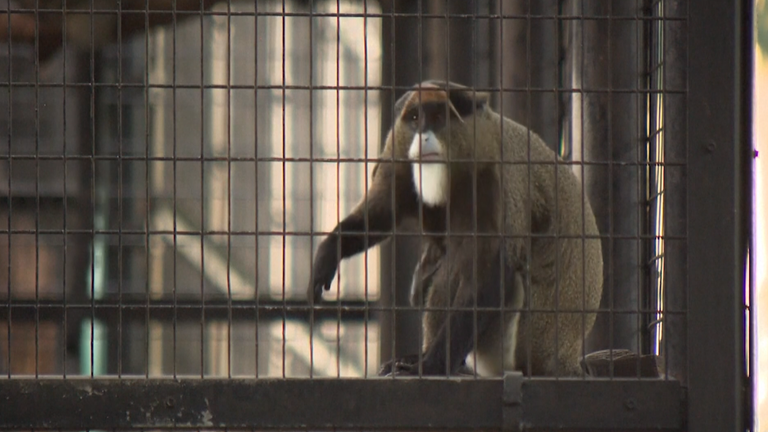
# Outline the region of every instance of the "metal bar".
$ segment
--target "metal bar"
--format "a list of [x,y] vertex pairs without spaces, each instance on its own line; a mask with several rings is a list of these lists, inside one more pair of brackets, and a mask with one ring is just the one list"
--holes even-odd
[[[582,121],[583,159],[609,161],[608,166],[586,166],[584,170],[585,185],[601,234],[609,236],[603,242],[605,284],[601,306],[611,310],[608,314],[599,314],[590,341],[590,350],[607,349],[628,349],[641,353],[641,332],[638,315],[615,315],[614,310],[639,310],[647,287],[642,272],[642,221],[645,203],[643,198],[644,170],[632,165],[645,160],[640,125],[644,120],[643,104],[636,94],[621,94],[610,91],[606,93],[585,92],[581,98],[582,118],[572,121]],[[599,15],[621,16],[642,16],[642,11],[634,1],[619,2],[585,2],[579,11],[584,20],[580,25],[583,42],[580,64],[574,65],[585,87],[596,87],[612,90],[618,88],[643,88],[640,80],[644,67],[638,52],[644,49],[639,21],[597,21],[592,18]],[[618,236],[634,237],[638,240],[624,240]]]
[[272,429],[374,428],[443,429],[501,429],[503,421],[521,425],[526,430],[554,428],[561,430],[681,430],[683,423],[684,393],[682,388],[674,381],[602,380],[524,380],[517,393],[523,408],[511,416],[503,410],[515,409],[514,403],[518,398],[505,397],[504,380],[446,379],[285,380],[115,379],[79,379],[57,380],[0,380],[0,429],[71,429],[208,428],[214,427]]
[[692,432],[715,431],[743,431],[747,426],[744,392],[748,384],[745,368],[745,271],[749,221],[751,141],[750,130],[747,126],[752,87],[748,74],[752,37],[752,1],[720,2],[712,1],[694,6],[689,2],[688,69],[689,73],[688,122],[689,127],[688,212],[689,229],[688,256],[688,334],[687,380],[689,393],[688,430]]
[[[270,319],[284,318],[305,320],[309,318],[310,310],[305,303],[289,303],[281,305],[274,302],[266,303],[261,301],[258,307],[253,303],[235,303],[228,307],[223,301],[206,302],[204,306],[199,302],[180,301],[175,307],[171,302],[143,304],[139,302],[130,302],[120,305],[116,302],[106,303],[102,301],[93,305],[83,304],[69,304],[65,307],[61,304],[20,304],[12,303],[8,306],[0,302],[0,320],[6,320],[11,313],[7,309],[12,309],[13,321],[53,320],[59,322],[63,319],[64,314],[81,313],[91,313],[98,318],[106,319],[113,315],[123,313],[123,322],[142,321],[148,314],[152,319],[172,320],[175,315],[179,321],[189,320],[198,321],[204,312],[207,319],[226,319],[230,313],[237,319],[253,320],[253,315],[257,310],[261,318]],[[323,306],[313,310],[316,320],[336,320],[340,317],[345,320],[363,320],[367,308],[363,302],[345,303],[341,307]]]
[[686,121],[687,102],[684,94],[669,93],[665,91],[685,90],[687,86],[687,28],[684,21],[669,21],[670,17],[687,17],[685,0],[668,0],[661,4],[663,17],[660,23],[662,34],[658,48],[664,63],[660,89],[664,90],[658,127],[662,129],[663,151],[663,238],[663,288],[657,294],[662,302],[662,332],[659,350],[664,359],[662,366],[668,375],[685,384],[686,378],[687,333],[685,316],[687,293],[686,277],[688,273],[687,260],[688,247],[685,240],[688,230],[686,189],[688,170],[684,164],[687,160],[687,139],[688,129]]
[[528,60],[522,72],[524,80],[521,84],[526,88],[549,88],[550,92],[526,92],[518,96],[523,101],[525,114],[521,119],[531,130],[539,135],[549,147],[558,153],[560,145],[560,110],[559,78],[560,70],[560,39],[558,35],[559,20],[531,20],[530,15],[557,15],[559,0],[537,0],[529,2],[525,25],[529,28],[521,43],[525,44],[525,55],[519,58],[507,55],[506,60],[513,63]]
[[604,430],[608,431],[635,430],[683,430],[683,414],[685,410],[685,392],[676,381],[644,380],[631,379],[623,380],[560,380],[540,380],[524,382],[522,388],[523,421],[527,430],[587,430],[591,431]]
[[[568,86],[559,86],[559,41],[557,29],[560,19],[556,14],[558,7],[557,1],[548,0],[531,2],[499,2],[497,9],[503,17],[498,24],[498,32],[496,36],[499,41],[494,60],[498,66],[494,78],[499,86],[492,94],[496,97],[500,113],[528,127],[542,138],[547,145],[556,150],[559,146],[559,92]],[[552,20],[539,20],[532,17],[544,13],[552,13]],[[536,88],[547,88],[546,92],[537,92]],[[511,92],[512,87],[518,90]]]
[[[413,330],[421,327],[419,313],[401,311],[402,306],[408,305],[409,289],[414,268],[419,257],[420,238],[405,235],[399,230],[391,240],[381,245],[381,296],[380,303],[386,310],[377,314],[381,323],[380,346],[380,357],[383,363],[397,357],[417,352],[420,348],[419,335]],[[385,144],[387,131],[392,124],[397,114],[393,112],[395,101],[409,88],[420,81],[420,60],[418,43],[420,39],[418,14],[420,6],[419,1],[388,0],[380,2],[384,15],[382,21],[382,42],[383,64],[381,101],[382,111],[382,149]],[[404,17],[396,19],[392,16],[397,13],[406,13]]]
[[[283,11],[232,11],[229,15],[235,17],[305,17],[309,16],[309,12]],[[344,12],[343,17],[361,17],[366,16],[370,18],[386,18],[390,17],[401,18],[414,17],[410,12],[400,12],[390,13],[366,13]],[[483,14],[467,13],[452,13],[452,17],[461,18],[501,19],[518,18],[516,14],[508,13],[501,14],[493,13]],[[198,10],[174,10],[174,13],[180,17],[185,16],[220,16],[227,15],[226,11],[207,10],[202,13]],[[139,14],[147,16],[169,14],[166,10],[124,10],[120,11],[124,15],[135,15]],[[68,11],[67,15],[89,14],[98,15],[115,15],[115,10],[94,8],[93,10],[81,11]],[[62,10],[42,7],[38,8],[23,8],[13,8],[13,13],[31,12],[48,13],[57,13],[61,14]],[[553,14],[548,15],[531,15],[531,18],[544,20],[559,19],[576,20],[580,18]],[[595,17],[602,20],[634,20],[633,17],[615,17],[604,15]],[[320,17],[329,17],[336,18],[338,14],[331,12],[313,12],[311,16]],[[424,13],[423,18],[444,18],[443,14]]]

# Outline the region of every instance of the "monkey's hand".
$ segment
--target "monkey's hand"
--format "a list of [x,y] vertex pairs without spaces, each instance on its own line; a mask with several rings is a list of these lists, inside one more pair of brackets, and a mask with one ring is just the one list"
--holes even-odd
[[307,292],[308,301],[312,304],[321,302],[323,290],[330,291],[331,283],[337,271],[339,262],[336,238],[328,236],[320,245],[314,260],[312,272]]

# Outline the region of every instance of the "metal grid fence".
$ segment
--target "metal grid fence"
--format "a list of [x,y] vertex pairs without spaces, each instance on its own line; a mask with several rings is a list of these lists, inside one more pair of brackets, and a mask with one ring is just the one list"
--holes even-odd
[[[546,0],[538,1],[269,0],[261,2],[0,0],[0,325],[0,429],[284,429],[745,430],[751,426],[747,253],[750,233],[750,105],[751,2],[595,1]],[[305,295],[317,243],[365,197],[388,131],[398,116],[394,101],[426,79],[447,79],[490,94],[493,110],[534,130],[577,176],[596,215],[604,261],[604,291],[598,310],[596,323],[583,344],[585,377],[529,377],[510,370],[502,377],[377,378],[380,364],[421,350],[421,312],[407,301],[423,235],[401,234],[342,263],[324,304],[308,305]]]

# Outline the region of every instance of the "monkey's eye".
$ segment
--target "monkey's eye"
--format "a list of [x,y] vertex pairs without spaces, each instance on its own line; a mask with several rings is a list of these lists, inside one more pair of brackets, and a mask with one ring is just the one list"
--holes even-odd
[[419,117],[418,111],[417,111],[411,114],[411,121],[418,121]]

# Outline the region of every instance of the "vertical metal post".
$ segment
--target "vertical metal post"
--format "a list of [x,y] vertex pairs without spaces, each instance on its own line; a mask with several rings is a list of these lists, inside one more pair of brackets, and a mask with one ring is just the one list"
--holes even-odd
[[571,35],[580,39],[571,44],[572,49],[580,50],[580,62],[574,62],[572,72],[580,77],[581,98],[574,101],[580,105],[581,117],[572,120],[581,123],[582,137],[574,137],[577,147],[579,138],[583,144],[583,160],[590,163],[584,169],[586,192],[595,213],[600,231],[604,237],[603,246],[605,280],[602,307],[609,310],[609,314],[599,314],[587,350],[624,348],[639,352],[642,346],[643,328],[639,312],[647,294],[647,286],[645,282],[644,241],[641,237],[645,232],[645,169],[646,155],[642,135],[645,117],[644,100],[639,91],[643,88],[644,61],[643,53],[643,27],[641,19],[630,19],[642,16],[641,1],[611,2],[588,1],[577,5],[574,11],[581,19],[577,29]]
[[[408,87],[427,79],[446,79],[470,86],[486,87],[490,85],[491,65],[490,52],[487,48],[491,30],[490,19],[479,20],[466,16],[477,13],[488,14],[488,5],[471,2],[441,2],[391,0],[382,2],[384,62],[383,67],[383,86]],[[395,343],[395,356],[417,353],[420,348],[420,318],[418,312],[397,309],[408,305],[409,291],[414,267],[420,256],[420,238],[394,235],[392,241],[382,246],[382,303],[385,309],[395,308],[393,313],[386,312],[382,314],[381,357],[384,362],[392,358],[392,337]],[[382,123],[385,134],[394,121],[392,109],[395,101],[406,90],[382,91]],[[393,12],[412,15],[393,18],[386,16]],[[420,12],[442,17],[422,18]]]
[[504,92],[499,109],[502,114],[528,127],[542,138],[547,145],[556,150],[560,143],[560,95],[553,90],[559,87],[560,59],[560,50],[559,21],[553,17],[559,14],[558,0],[537,0],[528,2],[517,2],[499,1],[497,9],[504,18],[500,23],[497,37],[499,49],[495,57],[496,64],[494,81],[499,83],[502,89],[526,89],[522,91]]
[[688,222],[688,349],[687,376],[689,402],[688,415],[688,432],[719,431],[744,431],[749,424],[745,415],[746,393],[749,389],[745,368],[745,271],[750,219],[752,141],[750,124],[751,120],[753,6],[751,1],[712,2],[688,2],[689,59],[688,116]]
[[669,377],[686,382],[687,331],[686,326],[687,290],[686,277],[688,270],[686,237],[687,232],[687,199],[686,186],[688,171],[686,167],[687,153],[686,92],[687,84],[687,48],[686,0],[666,0],[659,5],[660,39],[652,49],[660,51],[661,82],[656,90],[660,90],[662,98],[659,119],[661,123],[656,125],[654,133],[660,134],[663,141],[663,151],[661,155],[664,163],[663,186],[663,256],[662,285],[655,294],[653,305],[662,304],[661,321],[653,324],[662,330],[659,351],[663,358],[662,366]]
[[422,78],[427,79],[446,79],[471,87],[486,87],[490,84],[491,62],[492,58],[489,43],[490,33],[490,19],[478,19],[472,15],[487,16],[490,12],[488,2],[436,1],[432,2],[424,2],[424,12],[434,17],[422,20],[423,31],[422,50],[423,59]]
[[[412,274],[419,256],[419,238],[393,235],[391,241],[381,245],[381,301],[384,311],[380,314],[381,328],[381,360],[385,361],[408,354],[416,353],[420,349],[418,333],[415,329],[420,329],[420,321],[417,312],[398,311],[398,307],[407,306]],[[420,76],[419,38],[421,21],[418,17],[420,2],[400,0],[386,0],[381,3],[383,15],[382,28],[383,61],[382,70],[382,86],[405,87],[419,82]],[[393,106],[396,100],[405,91],[401,90],[381,91],[382,109],[382,145],[385,144],[386,134],[394,120]],[[393,13],[411,13],[414,17],[386,16]]]

